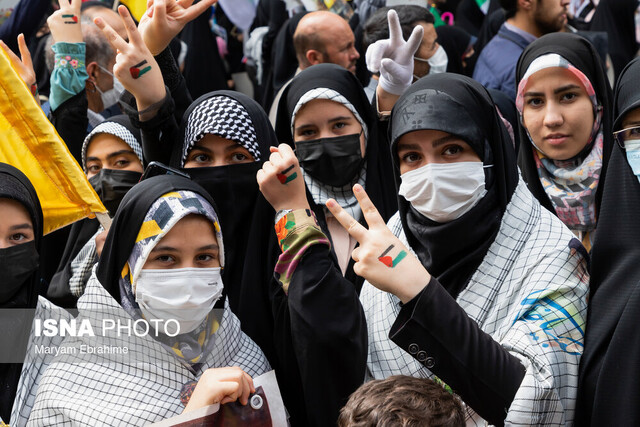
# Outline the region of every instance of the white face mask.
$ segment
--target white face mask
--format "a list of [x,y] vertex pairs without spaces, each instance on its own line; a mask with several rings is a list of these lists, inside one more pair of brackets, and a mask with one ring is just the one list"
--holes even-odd
[[113,88],[103,92],[96,83],[95,87],[101,95],[101,99],[103,104],[103,109],[106,109],[116,104],[123,93],[124,93],[125,89],[119,80],[109,71],[103,67],[99,66],[103,71],[113,77]]
[[[135,299],[140,307],[143,317],[147,320],[157,319],[163,321],[166,325],[156,328],[161,331],[167,330],[170,334],[191,332],[201,324],[222,294],[223,284],[221,277],[221,268],[187,268],[164,270],[142,269],[135,285]],[[170,319],[176,320],[180,328],[179,332],[175,330],[175,322],[166,322]]]
[[429,74],[435,74],[447,72],[446,71],[448,63],[448,57],[446,52],[442,46],[440,45],[437,50],[435,54],[427,60],[430,66]]
[[432,163],[414,170],[406,172],[401,175],[401,184],[398,192],[420,213],[431,220],[441,223],[449,222],[460,217],[473,208],[486,194],[485,183],[484,167],[482,162],[458,162],[456,163]]

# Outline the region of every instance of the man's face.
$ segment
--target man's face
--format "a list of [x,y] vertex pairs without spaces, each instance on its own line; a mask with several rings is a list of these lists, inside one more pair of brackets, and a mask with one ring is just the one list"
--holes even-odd
[[[424,31],[422,41],[414,56],[423,60],[427,60],[434,55],[440,46],[437,42],[437,34],[434,25],[420,20],[417,24],[423,27]],[[414,60],[414,75],[418,77],[422,77],[428,74],[430,70],[430,66],[427,62]]]
[[323,35],[324,40],[323,63],[333,63],[341,66],[355,74],[356,70],[356,62],[360,56],[355,47],[355,39],[353,33],[345,21],[343,25],[337,26],[334,31]]
[[559,31],[562,30],[567,21],[567,8],[570,0],[533,0],[534,7],[533,14],[534,21],[541,35]]

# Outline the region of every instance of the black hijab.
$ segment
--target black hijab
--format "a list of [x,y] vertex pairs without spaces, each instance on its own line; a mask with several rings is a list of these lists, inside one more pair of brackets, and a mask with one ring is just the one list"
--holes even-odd
[[[274,227],[275,212],[260,192],[255,176],[270,155],[269,147],[278,145],[273,129],[265,112],[257,102],[240,93],[231,91],[216,91],[204,95],[192,103],[185,113],[181,127],[182,143],[176,144],[171,163],[175,167],[182,167],[183,154],[191,142],[186,140],[189,116],[198,116],[205,129],[207,123],[223,121],[227,124],[232,124],[228,117],[219,117],[211,110],[207,110],[208,101],[216,97],[230,98],[242,107],[255,132],[256,149],[261,160],[251,163],[225,166],[183,169],[192,179],[204,188],[216,203],[225,245],[225,267],[222,276],[231,309],[240,319],[243,331],[261,347],[269,360],[273,361],[272,318],[267,284],[272,276],[279,252]],[[230,108],[226,112],[230,116],[238,114]],[[248,133],[248,127],[240,131]]]
[[[27,177],[15,167],[0,162],[0,198],[12,199],[20,203],[28,212],[32,222],[34,234],[34,241],[15,246],[14,249],[25,251],[23,256],[30,256],[33,263],[37,265],[40,246],[43,234],[43,215],[37,193]],[[23,363],[1,363],[0,368],[0,417],[9,424],[11,411],[15,397]],[[37,307],[40,276],[37,269],[25,280],[17,292],[6,300],[0,303],[0,309],[33,309]],[[23,347],[25,351],[29,336],[24,336],[24,331],[28,331],[32,328],[30,322],[26,325],[28,318],[12,315],[10,310],[0,310],[2,323],[2,343],[10,342],[17,347]],[[15,338],[9,335],[13,330],[20,335]],[[4,254],[5,249],[0,251]]]
[[446,25],[443,25],[436,28],[438,43],[443,47],[447,54],[448,60],[446,71],[460,74],[469,75],[463,63],[463,57],[469,47],[471,40],[471,35],[464,30],[458,27]]
[[617,78],[628,62],[633,59],[639,48],[636,38],[636,24],[634,19],[638,4],[638,0],[601,0],[595,10],[590,26],[590,31],[602,31],[607,33],[609,52],[614,69]]
[[[576,425],[637,425],[640,421],[640,385],[637,379],[640,374],[640,342],[637,338],[640,319],[640,256],[640,228],[637,217],[640,207],[640,184],[627,161],[625,151],[616,144],[612,150],[609,168],[604,184],[599,219],[592,252],[590,295],[590,300],[584,351],[581,362]],[[615,130],[621,129],[622,118],[630,111],[640,107],[640,59],[635,59],[622,72],[615,89]]]
[[276,134],[280,143],[286,143],[294,147],[293,136],[291,130],[291,118],[298,101],[310,90],[318,88],[324,88],[333,90],[340,94],[352,104],[366,125],[369,132],[365,157],[367,169],[365,187],[368,194],[382,216],[386,221],[398,209],[395,200],[395,191],[393,187],[390,153],[385,140],[378,132],[378,123],[373,110],[364,90],[356,77],[346,69],[334,64],[318,64],[304,70],[295,77],[283,93],[279,106],[276,121]]
[[[97,219],[86,218],[71,225],[66,245],[56,271],[51,280],[47,289],[47,298],[58,306],[66,308],[75,308],[78,297],[71,293],[69,282],[72,276],[71,264],[89,241],[97,232],[100,225]],[[128,116],[124,115],[118,115],[108,118],[94,128],[102,125],[106,126],[101,131],[88,135],[83,144],[82,157],[83,167],[86,167],[86,153],[91,140],[96,135],[106,133],[116,136],[124,141],[133,149],[131,137],[135,139],[138,145],[134,151],[138,150],[143,159],[140,129],[133,126]],[[120,200],[111,200],[115,209],[111,208],[114,214]],[[124,134],[125,130],[129,132],[125,138]]]
[[[539,38],[528,46],[519,58],[516,71],[516,88],[531,64],[534,60],[543,55],[553,53],[560,55],[581,71],[588,78],[592,85],[599,103],[603,109],[601,128],[603,135],[603,156],[600,183],[603,181],[607,167],[608,159],[613,145],[611,115],[612,110],[611,101],[611,89],[598,53],[588,40],[580,36],[567,33],[552,33]],[[555,214],[555,210],[540,181],[533,154],[534,149],[524,127],[520,124],[519,129],[520,147],[518,155],[518,162],[523,178],[529,189],[542,205],[551,212]],[[596,193],[596,219],[602,195],[603,185],[599,184]]]
[[474,80],[462,75],[445,73],[425,76],[409,88],[396,103],[392,111],[389,133],[394,161],[394,170],[397,190],[401,182],[397,151],[398,140],[403,135],[416,130],[440,130],[460,137],[471,146],[485,164],[494,166],[485,169],[486,188],[487,193],[471,210],[455,220],[445,223],[434,222],[417,212],[404,197],[398,196],[400,218],[409,243],[425,267],[445,288],[455,298],[464,287],[484,258],[499,229],[502,217],[517,185],[518,175],[513,145],[506,129],[486,89]]

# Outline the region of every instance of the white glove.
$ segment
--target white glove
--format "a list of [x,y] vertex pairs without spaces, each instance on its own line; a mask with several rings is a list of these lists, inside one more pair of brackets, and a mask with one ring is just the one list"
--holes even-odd
[[423,33],[423,27],[419,25],[415,26],[408,40],[404,41],[398,16],[395,10],[392,9],[387,13],[390,39],[379,40],[368,47],[366,54],[366,63],[369,70],[374,73],[380,72],[379,84],[384,91],[395,95],[400,95],[412,84],[414,63],[413,58],[422,41]]

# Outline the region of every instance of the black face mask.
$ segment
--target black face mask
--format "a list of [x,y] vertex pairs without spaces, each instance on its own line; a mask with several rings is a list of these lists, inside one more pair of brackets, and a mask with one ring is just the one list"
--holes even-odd
[[105,169],[101,169],[99,173],[89,179],[89,181],[112,217],[114,216],[120,203],[125,195],[134,185],[138,183],[142,175],[140,172],[124,170]]
[[36,249],[35,241],[29,242],[6,248],[0,249],[0,273],[2,276],[0,287],[0,303],[5,303],[15,296],[32,274],[37,270],[39,263],[39,255]]
[[296,155],[304,171],[322,183],[335,187],[342,187],[353,181],[356,176],[360,171],[364,162],[361,154],[360,143],[360,134],[352,134],[343,136],[296,142]]

